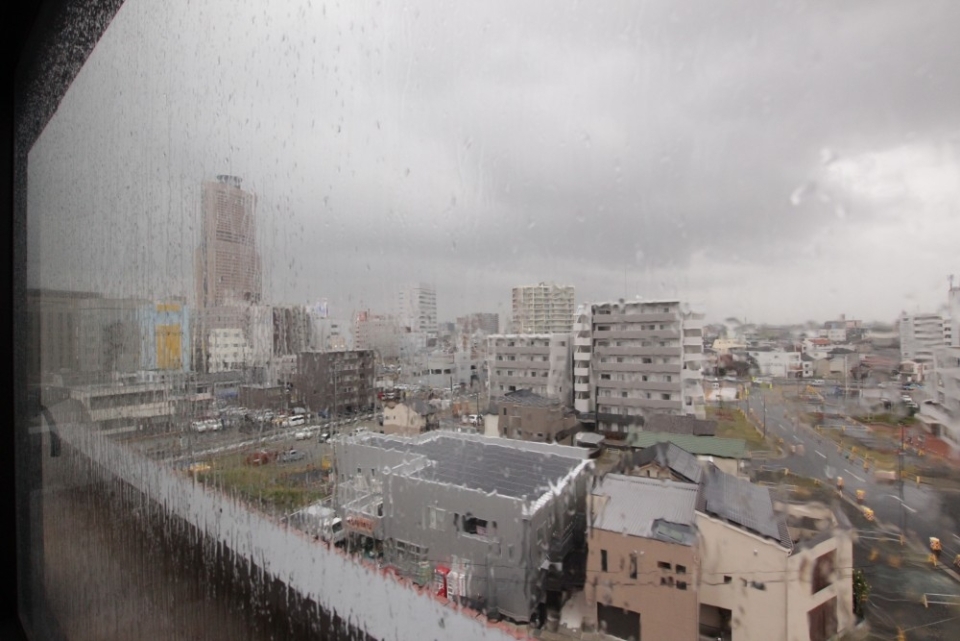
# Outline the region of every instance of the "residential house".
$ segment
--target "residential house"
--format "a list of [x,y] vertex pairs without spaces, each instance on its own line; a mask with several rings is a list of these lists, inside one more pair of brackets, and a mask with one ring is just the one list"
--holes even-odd
[[421,399],[412,399],[404,402],[386,401],[383,407],[383,434],[405,436],[413,436],[439,428],[439,414],[437,408],[426,401]]
[[586,597],[590,621],[595,615],[596,627],[610,636],[632,640],[662,639],[696,641],[698,633],[699,544],[696,523],[697,485],[666,480],[609,474],[592,491],[590,499]]
[[818,505],[775,504],[768,489],[708,467],[703,480],[696,524],[700,539],[699,621],[701,634],[747,641],[825,641],[855,624],[852,608],[852,530],[842,514]]
[[627,455],[622,457],[616,468],[617,473],[633,476],[660,479],[665,479],[681,482],[699,484],[703,473],[702,464],[696,456],[688,452],[670,441],[663,441],[641,450],[633,450]]
[[723,471],[735,475],[740,474],[741,462],[746,457],[746,444],[743,439],[703,436],[634,430],[629,433],[626,440],[628,446],[637,450],[643,450],[664,442],[670,442],[693,455],[703,464],[713,464]]
[[698,483],[665,479],[608,474],[590,495],[586,598],[589,609],[585,620],[611,636],[633,640],[661,639],[697,641],[702,638],[777,641],[824,641],[853,627],[852,556],[853,531],[843,514],[818,503],[799,504],[774,501],[768,489],[724,473],[714,466],[706,466]]

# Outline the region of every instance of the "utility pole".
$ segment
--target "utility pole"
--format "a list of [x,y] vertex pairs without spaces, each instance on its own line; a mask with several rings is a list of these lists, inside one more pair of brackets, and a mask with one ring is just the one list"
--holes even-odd
[[763,436],[765,440],[767,436],[766,414],[765,393],[761,386],[761,395],[763,415]]
[[905,519],[904,494],[903,468],[904,448],[904,426],[901,422],[900,429],[901,438],[900,447],[898,454],[898,476],[899,488],[900,510],[900,526],[901,536],[905,536]]

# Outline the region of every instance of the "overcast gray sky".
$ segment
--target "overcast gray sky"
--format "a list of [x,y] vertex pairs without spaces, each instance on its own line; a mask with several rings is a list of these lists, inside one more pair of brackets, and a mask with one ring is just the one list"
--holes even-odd
[[191,295],[201,181],[223,172],[238,175],[256,192],[267,296],[274,303],[304,303],[328,297],[333,315],[346,316],[362,306],[388,312],[396,286],[415,279],[436,283],[441,320],[472,311],[508,311],[511,286],[549,280],[577,286],[577,302],[612,298],[680,296],[700,306],[712,320],[732,316],[774,323],[847,316],[890,321],[902,310],[934,310],[945,300],[948,273],[960,274],[960,2],[944,1],[780,2],[765,0],[713,3],[674,0],[614,2],[206,2],[126,0],[30,156],[30,284],[128,295]]

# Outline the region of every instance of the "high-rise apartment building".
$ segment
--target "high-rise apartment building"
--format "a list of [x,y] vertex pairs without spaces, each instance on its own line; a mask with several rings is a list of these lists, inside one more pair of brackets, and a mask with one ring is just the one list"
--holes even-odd
[[241,189],[241,179],[234,176],[219,175],[216,181],[203,182],[201,195],[202,225],[200,244],[196,254],[196,284],[197,307],[201,309],[219,306],[228,306],[243,303],[258,303],[261,298],[262,276],[260,255],[256,247],[255,194]]
[[578,308],[574,330],[573,381],[575,410],[582,413],[595,413],[598,431],[625,432],[630,425],[642,425],[646,416],[653,413],[696,416],[705,419],[705,408],[701,369],[703,357],[703,315],[692,312],[679,300],[635,301],[588,304]]
[[418,283],[401,288],[398,293],[398,318],[402,327],[413,333],[422,333],[435,338],[438,332],[438,325],[436,291],[433,285],[425,283]]
[[574,287],[553,284],[541,283],[537,285],[516,287],[512,291],[512,309],[513,333],[525,334],[566,333],[571,331],[575,312]]

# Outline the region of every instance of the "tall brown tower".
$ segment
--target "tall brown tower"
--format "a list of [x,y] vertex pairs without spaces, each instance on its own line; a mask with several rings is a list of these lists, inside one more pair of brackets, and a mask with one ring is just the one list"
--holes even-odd
[[260,256],[256,247],[255,194],[241,189],[239,177],[220,175],[216,181],[204,182],[202,188],[202,233],[196,257],[197,309],[259,303],[262,295],[262,273]]

